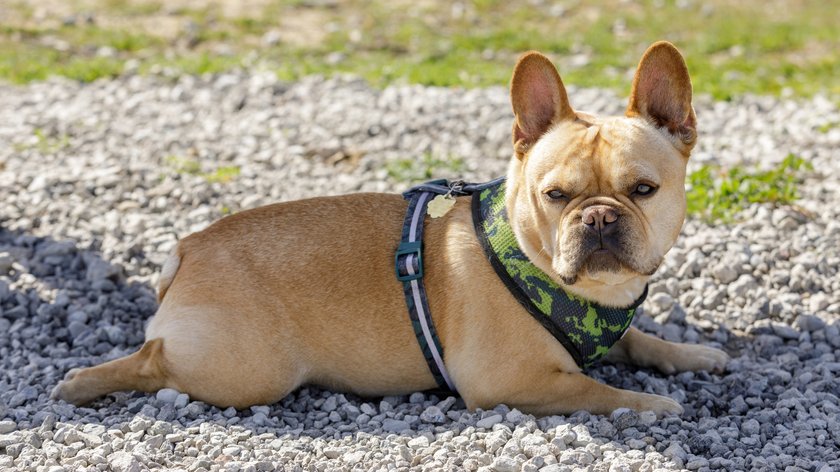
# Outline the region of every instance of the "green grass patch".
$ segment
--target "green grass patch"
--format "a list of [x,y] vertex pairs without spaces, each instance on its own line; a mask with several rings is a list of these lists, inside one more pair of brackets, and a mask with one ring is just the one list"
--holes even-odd
[[210,183],[229,183],[240,175],[241,171],[240,166],[222,166],[217,168],[211,172],[203,172],[200,164],[196,159],[192,158],[175,155],[169,155],[164,160],[167,166],[179,174],[196,176],[200,176]]
[[208,182],[227,183],[233,180],[240,175],[241,170],[239,166],[224,166],[216,169],[215,172],[204,174],[204,177]]
[[191,158],[174,155],[170,155],[165,158],[166,165],[173,169],[177,174],[197,175],[201,174],[201,164],[196,160]]
[[242,66],[242,58],[235,56],[231,56],[215,55],[204,52],[200,52],[181,56],[174,58],[152,58],[141,63],[139,69],[141,73],[146,73],[154,69],[167,68],[183,74],[198,75],[219,73],[243,67]]
[[76,48],[95,50],[104,47],[108,47],[120,52],[138,52],[146,48],[162,46],[162,41],[152,35],[140,33],[134,33],[119,29],[107,29],[98,27],[94,25],[77,25],[73,26],[63,26],[56,30],[46,30],[37,32],[39,36],[51,35],[60,38]]
[[43,80],[53,76],[62,76],[81,81],[88,82],[105,77],[112,77],[120,74],[124,68],[124,60],[113,57],[86,56],[63,53],[54,49],[37,45],[9,43],[0,39],[0,77],[15,83],[25,83],[37,80]]
[[827,122],[817,128],[819,132],[825,134],[832,130],[833,129],[840,127],[840,122]]
[[104,6],[108,11],[117,12],[124,15],[131,16],[149,15],[157,13],[161,10],[163,6],[161,2],[153,1],[142,2],[127,0],[104,0]]
[[434,156],[430,153],[426,153],[419,158],[403,158],[390,161],[386,163],[386,170],[389,177],[393,180],[398,182],[411,183],[428,180],[438,177],[445,177],[450,178],[458,175],[465,170],[464,160],[459,157],[440,158]]
[[714,166],[705,165],[688,176],[689,191],[687,193],[687,212],[706,221],[730,222],[736,214],[752,203],[770,203],[778,205],[792,204],[798,197],[798,188],[802,180],[804,172],[812,170],[811,164],[800,157],[790,154],[774,168],[768,170],[750,169],[740,166],[724,169]]
[[33,138],[30,143],[20,143],[15,145],[14,148],[17,152],[33,149],[42,155],[53,154],[65,148],[69,145],[69,137],[65,134],[61,134],[57,136],[48,135],[43,129],[36,128],[33,133]]

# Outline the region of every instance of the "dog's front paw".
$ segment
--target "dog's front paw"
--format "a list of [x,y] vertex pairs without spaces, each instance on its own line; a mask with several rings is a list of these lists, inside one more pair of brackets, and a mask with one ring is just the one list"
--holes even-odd
[[63,380],[58,383],[53,389],[50,394],[50,399],[58,401],[58,400],[62,400],[68,403],[80,404],[81,400],[77,386],[75,386],[73,380],[82,369],[76,368],[67,372]]
[[678,372],[693,371],[698,371],[723,372],[730,358],[728,354],[719,349],[702,345],[688,344],[675,344],[670,355],[660,357],[656,365],[659,370],[669,374]]
[[639,404],[635,409],[638,411],[652,411],[660,418],[667,416],[680,416],[684,411],[683,407],[673,399],[663,396],[651,394],[642,394],[643,397]]

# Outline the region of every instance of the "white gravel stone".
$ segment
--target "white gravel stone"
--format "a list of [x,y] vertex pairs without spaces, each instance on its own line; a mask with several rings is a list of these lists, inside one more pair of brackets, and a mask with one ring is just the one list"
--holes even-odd
[[327,398],[322,406],[322,409],[327,412],[332,412],[336,410],[338,405],[336,396],[331,396]]
[[724,262],[714,267],[712,271],[715,278],[720,282],[724,284],[730,283],[735,280],[738,276],[737,271],[731,267],[728,263]]
[[675,302],[674,298],[667,293],[661,292],[657,293],[650,297],[650,301],[656,308],[659,312],[664,312],[671,309]]
[[190,399],[188,394],[179,394],[176,398],[173,403],[175,408],[178,409],[186,407],[189,402]]
[[488,429],[501,422],[503,419],[502,415],[492,415],[482,419],[476,422],[476,427],[481,428]]
[[442,411],[436,406],[430,406],[423,411],[420,416],[421,420],[428,423],[441,423],[445,422],[446,418]]
[[519,464],[514,458],[505,456],[500,457],[496,458],[492,465],[492,469],[499,472],[513,472],[519,470]]
[[410,429],[410,425],[404,421],[391,419],[389,418],[383,422],[382,428],[386,431],[394,433],[398,433],[408,429]]
[[158,391],[156,395],[157,400],[163,403],[169,403],[174,404],[178,398],[179,392],[173,389],[166,388]]
[[410,440],[408,443],[409,448],[415,449],[425,448],[429,446],[430,442],[428,438],[424,436],[420,436]]

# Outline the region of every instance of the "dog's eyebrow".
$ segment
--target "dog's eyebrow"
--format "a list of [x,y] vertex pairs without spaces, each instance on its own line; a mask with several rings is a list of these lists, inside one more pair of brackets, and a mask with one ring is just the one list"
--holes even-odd
[[621,169],[621,173],[624,178],[623,183],[624,186],[635,186],[640,181],[646,181],[654,183],[656,185],[660,185],[661,181],[661,176],[647,166],[637,161],[632,164],[626,166]]

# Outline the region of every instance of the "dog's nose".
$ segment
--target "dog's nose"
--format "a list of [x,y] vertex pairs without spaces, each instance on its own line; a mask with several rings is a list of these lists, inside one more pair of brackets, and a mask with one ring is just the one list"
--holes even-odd
[[605,205],[593,205],[584,209],[581,217],[582,221],[586,227],[603,235],[611,233],[617,225],[613,224],[618,220],[618,214],[612,207]]

